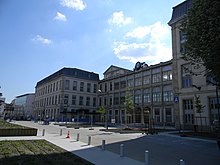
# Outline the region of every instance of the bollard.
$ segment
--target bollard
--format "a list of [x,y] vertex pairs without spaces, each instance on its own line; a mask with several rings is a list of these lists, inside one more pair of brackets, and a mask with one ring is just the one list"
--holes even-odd
[[102,149],[104,152],[105,148],[105,140],[102,140]]
[[45,129],[43,129],[42,136],[46,135],[45,134]]
[[79,141],[79,133],[77,133],[77,137],[76,141]]
[[60,136],[62,136],[62,129],[60,129]]
[[145,152],[145,165],[149,165],[149,151],[147,149]]
[[124,144],[121,144],[120,147],[120,157],[124,157]]
[[183,159],[180,159],[180,165],[185,165],[185,163]]
[[92,144],[91,143],[91,136],[88,136],[88,145]]

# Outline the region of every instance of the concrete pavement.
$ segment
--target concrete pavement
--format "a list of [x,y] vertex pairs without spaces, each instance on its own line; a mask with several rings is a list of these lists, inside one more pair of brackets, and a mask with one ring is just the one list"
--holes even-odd
[[[76,132],[74,132],[74,137],[73,134],[73,129],[65,129],[64,127],[60,127],[56,125],[39,125],[38,123],[28,122],[15,122],[15,124],[17,124],[31,127],[36,128],[38,129],[38,133],[37,136],[23,137],[0,137],[0,140],[33,140],[44,139],[68,151],[93,163],[97,165],[104,165],[102,164],[109,165],[142,165],[145,163],[126,157],[120,157],[120,155],[114,153],[106,150],[101,150],[101,147],[97,147],[101,144],[102,140],[98,143],[97,139],[96,141],[92,141],[96,146],[92,145],[87,145],[89,144],[84,142],[78,141],[76,141]],[[81,130],[80,139],[81,140],[85,141],[88,137],[82,129],[76,131],[80,132]],[[94,137],[98,131],[100,135],[100,133],[99,128],[94,128],[96,129],[92,130]],[[67,131],[70,131],[70,138],[66,138],[67,134]],[[60,137],[60,128],[62,128],[62,134]],[[43,129],[45,129],[45,133],[43,137]],[[104,132],[102,136],[105,136]]]
[[[150,159],[149,157],[150,164],[162,165],[175,165],[179,164],[180,159],[184,159],[187,165],[193,165],[197,164],[204,165],[210,164],[215,165],[220,165],[220,152],[216,144],[216,141],[208,140],[204,140],[193,138],[183,137],[172,135],[165,133],[161,133],[157,135],[150,135],[146,136],[141,134],[122,134],[99,131],[100,128],[94,127],[94,130],[89,130],[89,128],[83,128],[77,129],[61,127],[56,125],[41,125],[36,123],[30,122],[15,122],[19,124],[39,129],[37,138],[44,138],[53,143],[60,146],[65,149],[74,153],[96,164],[138,164],[144,164],[144,151],[149,150]],[[125,157],[121,158],[119,155],[119,146],[123,143],[125,147]],[[106,140],[106,151],[101,151],[100,147],[102,140]],[[76,142],[76,137],[77,133],[80,133],[80,142]],[[89,135],[92,138],[91,145],[87,145]],[[67,131],[70,131],[70,139],[66,139]],[[45,135],[46,136],[42,137],[42,131],[44,128],[46,131]],[[63,135],[60,137],[60,129],[62,128]]]

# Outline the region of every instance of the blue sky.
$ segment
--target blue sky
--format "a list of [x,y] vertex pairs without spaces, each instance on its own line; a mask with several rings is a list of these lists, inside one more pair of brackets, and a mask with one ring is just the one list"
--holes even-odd
[[127,68],[132,69],[137,61],[145,62],[148,64],[154,64],[171,59],[171,31],[167,23],[171,19],[172,8],[185,0],[0,0],[0,7],[0,86],[0,91],[6,99],[6,102],[10,102],[17,96],[22,94],[34,92],[36,83],[47,76],[64,67],[74,67],[98,73],[101,79],[103,73],[110,65],[114,65]]

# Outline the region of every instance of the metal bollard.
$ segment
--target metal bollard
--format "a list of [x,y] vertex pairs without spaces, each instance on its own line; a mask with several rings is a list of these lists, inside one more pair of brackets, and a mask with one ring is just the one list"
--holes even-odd
[[124,144],[121,144],[120,147],[120,157],[124,157]]
[[77,133],[77,137],[76,141],[79,141],[79,133]]
[[88,136],[88,145],[92,144],[91,143],[91,136]]
[[105,140],[102,140],[102,149],[104,152],[105,148]]
[[46,135],[45,134],[45,129],[43,129],[42,136]]
[[60,136],[62,136],[62,129],[60,129]]
[[145,165],[149,165],[149,151],[147,149],[145,152]]
[[185,165],[185,163],[183,159],[180,159],[180,165]]

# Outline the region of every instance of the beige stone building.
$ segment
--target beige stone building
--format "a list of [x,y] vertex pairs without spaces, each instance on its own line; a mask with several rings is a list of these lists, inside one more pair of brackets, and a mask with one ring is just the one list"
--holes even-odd
[[74,68],[64,68],[50,75],[37,83],[35,91],[36,92],[35,103],[35,110],[34,115],[38,120],[49,119],[53,121],[72,121],[72,119],[83,121],[89,120],[86,114],[90,114],[96,111],[97,107],[97,96],[99,76],[98,74]]
[[125,123],[125,117],[126,117],[124,104],[125,100],[126,90],[129,90],[132,96],[134,107],[133,111],[127,118],[128,123],[138,124],[142,124],[151,122],[151,124],[164,125],[174,125],[175,118],[174,113],[173,104],[172,73],[172,61],[169,61],[149,66],[146,64],[138,62],[136,65],[134,70],[129,70],[115,66],[110,66],[104,73],[104,79],[99,82],[99,88],[101,92],[99,95],[99,106],[103,106],[106,108],[108,115],[108,122],[115,121],[113,122],[121,124]]
[[[181,22],[183,17],[192,6],[192,0],[187,0],[173,8],[172,17],[168,24],[172,27],[172,40],[173,70],[173,89],[174,95],[176,99],[176,103],[174,104],[175,118],[176,127],[179,128],[180,124],[183,129],[194,129],[197,127],[203,127],[203,130],[210,130],[212,124],[214,120],[218,119],[218,112],[216,94],[216,87],[211,84],[207,82],[207,79],[211,80],[212,78],[208,75],[206,75],[206,71],[204,67],[200,64],[192,64],[188,62],[181,59],[183,51],[185,51],[184,44],[186,40],[186,36],[181,30]],[[197,96],[200,100],[203,107],[201,114],[197,112],[195,107],[196,103],[195,102]]]

